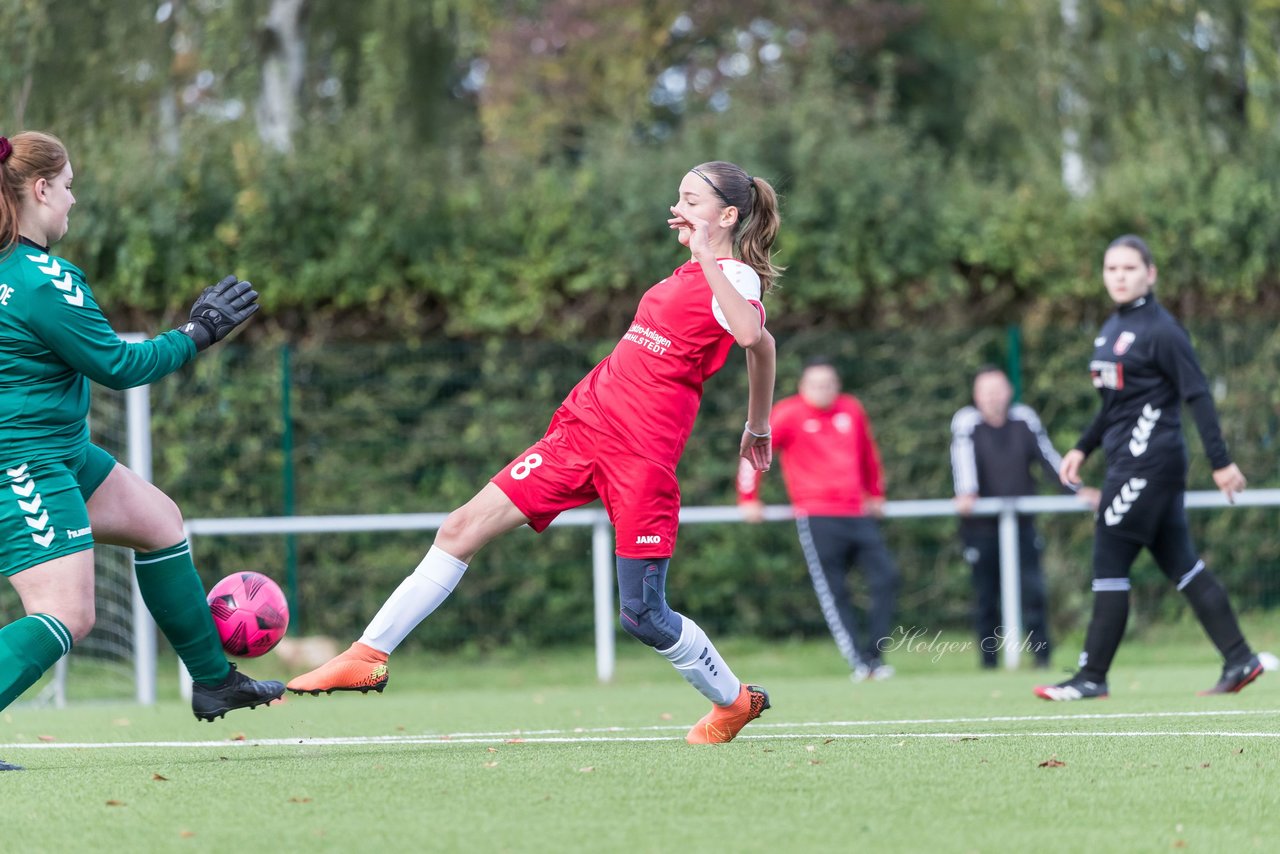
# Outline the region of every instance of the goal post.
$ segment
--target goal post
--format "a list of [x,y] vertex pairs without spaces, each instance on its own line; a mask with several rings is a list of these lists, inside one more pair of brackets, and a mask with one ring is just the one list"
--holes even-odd
[[[133,551],[128,552],[129,576],[133,617],[133,654],[136,701],[143,705],[153,705],[156,701],[157,667],[157,626],[143,600],[133,563]],[[152,482],[151,413],[149,385],[128,389],[125,393],[125,405],[128,467],[148,482]]]

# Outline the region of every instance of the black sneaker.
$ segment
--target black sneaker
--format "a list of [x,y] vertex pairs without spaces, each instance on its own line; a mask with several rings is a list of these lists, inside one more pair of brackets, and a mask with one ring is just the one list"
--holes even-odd
[[195,683],[192,690],[192,709],[198,719],[212,722],[232,710],[247,707],[251,709],[279,698],[284,694],[285,685],[278,681],[257,681],[237,671],[236,664],[232,663],[230,673],[223,683],[217,686],[207,686]]
[[1084,699],[1105,698],[1109,696],[1108,688],[1106,683],[1087,680],[1077,675],[1065,681],[1051,686],[1037,686],[1034,690],[1035,695],[1043,699],[1053,701],[1071,701]]
[[16,765],[7,763],[3,761],[0,761],[0,772],[7,771],[17,771],[24,770],[23,766]]
[[1249,660],[1242,664],[1224,666],[1220,680],[1211,688],[1197,693],[1201,696],[1230,693],[1236,693],[1255,680],[1262,674],[1265,668],[1258,655],[1253,655]]

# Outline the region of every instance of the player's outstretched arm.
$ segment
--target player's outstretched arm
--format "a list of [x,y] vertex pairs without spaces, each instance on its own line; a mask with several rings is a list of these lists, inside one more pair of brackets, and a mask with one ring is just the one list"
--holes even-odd
[[776,372],[776,344],[768,330],[762,328],[759,340],[746,349],[749,390],[747,419],[740,445],[740,455],[751,462],[756,471],[766,471],[770,469],[772,458],[772,437],[769,419],[772,406]]
[[225,338],[229,333],[259,310],[258,294],[249,281],[239,281],[235,275],[228,275],[217,284],[205,289],[193,304],[188,322],[179,327],[179,331],[190,337],[195,344],[198,352]]

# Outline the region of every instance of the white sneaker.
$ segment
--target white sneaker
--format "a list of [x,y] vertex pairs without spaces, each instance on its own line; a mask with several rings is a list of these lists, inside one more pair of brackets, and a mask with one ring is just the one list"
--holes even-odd
[[875,681],[881,681],[886,680],[894,676],[896,671],[891,665],[881,664],[871,670],[870,678]]
[[892,665],[882,664],[876,664],[872,665],[860,662],[851,673],[851,680],[856,684],[869,680],[876,681],[882,681],[891,678],[896,672]]

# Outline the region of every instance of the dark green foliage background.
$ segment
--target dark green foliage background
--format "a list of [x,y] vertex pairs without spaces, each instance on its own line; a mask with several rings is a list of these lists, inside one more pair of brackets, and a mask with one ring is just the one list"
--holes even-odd
[[[665,223],[681,175],[703,160],[732,159],[780,190],[784,223],[775,258],[789,271],[767,304],[781,351],[780,389],[788,390],[805,355],[834,355],[877,426],[893,497],[948,496],[947,425],[978,362],[1007,360],[1007,326],[1022,330],[1023,399],[1039,409],[1060,448],[1070,445],[1096,405],[1084,372],[1088,341],[1109,310],[1097,275],[1103,248],[1119,233],[1142,233],[1157,253],[1160,297],[1195,332],[1234,453],[1255,485],[1277,485],[1280,220],[1280,7],[1272,0],[1045,3],[1039,0],[621,2],[408,0],[305,4],[290,145],[267,145],[256,112],[274,61],[264,2],[156,3],[152,0],[17,0],[0,6],[0,131],[49,128],[68,141],[76,174],[71,230],[56,250],[82,267],[118,330],[172,328],[200,289],[232,271],[259,287],[263,311],[241,334],[154,388],[156,477],[192,517],[272,515],[285,511],[281,348],[291,352],[297,514],[449,510],[537,437],[568,388],[618,340],[642,291],[683,261]],[[482,554],[455,599],[415,639],[451,645],[577,641],[590,637],[588,532],[519,533]],[[713,629],[775,636],[823,632],[789,525],[689,527],[672,571],[671,599]],[[299,537],[300,629],[352,635],[427,547],[426,534]],[[949,520],[886,525],[904,574],[903,623],[963,624],[969,591]],[[1192,516],[1204,551],[1247,609],[1275,603],[1276,511],[1238,510]],[[680,473],[687,505],[731,502],[734,456],[746,387],[738,358],[713,383]],[[1078,626],[1085,603],[1089,521],[1083,516],[1043,520],[1058,628]],[[223,538],[196,544],[207,580],[245,565],[283,575],[285,542]],[[1139,571],[1137,622],[1180,608],[1149,565]],[[1193,488],[1211,485],[1193,437]],[[1074,154],[1088,181],[1070,187],[1063,170]]]

